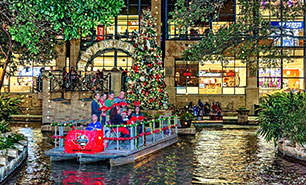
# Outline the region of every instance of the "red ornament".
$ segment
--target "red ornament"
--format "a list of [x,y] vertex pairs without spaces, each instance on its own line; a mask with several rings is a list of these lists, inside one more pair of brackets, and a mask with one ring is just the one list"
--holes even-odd
[[143,85],[146,86],[147,84],[145,81]]
[[149,99],[150,102],[154,102],[153,101],[152,97],[151,99]]
[[139,66],[136,66],[135,71],[136,72],[140,71],[139,70]]
[[156,75],[157,82],[159,82],[160,77],[158,76],[160,75]]

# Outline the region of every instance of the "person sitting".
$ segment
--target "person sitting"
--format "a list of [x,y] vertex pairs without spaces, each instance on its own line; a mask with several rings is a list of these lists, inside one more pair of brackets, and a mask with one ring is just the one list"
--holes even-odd
[[125,122],[129,120],[129,119],[126,112],[124,110],[121,114],[123,121],[125,121]]
[[134,116],[138,118],[139,116],[143,116],[143,115],[140,110],[140,108],[141,107],[137,106],[135,107],[135,111],[132,115],[132,118]]
[[86,130],[93,131],[97,130],[101,130],[102,129],[102,125],[98,120],[98,118],[96,114],[93,114],[91,118],[92,120],[92,121],[86,128]]
[[[143,118],[143,114],[141,113],[139,105],[140,105],[140,102],[136,103],[135,101],[134,103],[135,107],[135,111],[132,115],[132,118],[134,116],[138,118],[138,117],[142,116]],[[142,124],[139,124],[138,127],[138,132],[141,133],[142,133],[143,127],[142,129]]]
[[[111,123],[115,125],[126,124],[127,122],[123,120],[121,115],[120,112],[120,107],[118,106],[113,107],[110,111],[110,117]],[[129,135],[129,131],[128,129],[123,127],[119,127],[118,130],[118,131],[122,133],[122,137],[128,137]],[[116,129],[114,129],[112,130],[116,132]]]
[[129,119],[133,118],[132,117],[132,115],[133,113],[131,108],[128,108],[127,113],[128,120]]

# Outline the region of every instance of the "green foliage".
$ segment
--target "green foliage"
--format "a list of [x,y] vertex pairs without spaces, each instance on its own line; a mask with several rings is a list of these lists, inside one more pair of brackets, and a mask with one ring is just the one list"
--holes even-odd
[[21,110],[19,105],[22,103],[22,96],[11,97],[7,94],[1,94],[0,97],[0,120],[4,120],[7,121],[11,120],[10,116],[14,114],[16,114],[20,113]]
[[156,113],[154,116],[154,119],[156,119],[160,118],[161,114],[160,113]]
[[[226,63],[234,58],[240,60],[241,62],[249,64],[248,67],[254,71],[258,68],[258,55],[266,56],[260,59],[261,64],[264,64],[268,67],[280,66],[280,58],[284,58],[288,61],[292,61],[289,57],[289,52],[285,50],[281,50],[273,45],[275,44],[268,40],[273,35],[280,38],[279,34],[280,30],[273,27],[271,27],[270,21],[261,12],[271,12],[271,16],[284,22],[289,21],[294,21],[296,17],[302,15],[305,8],[301,1],[295,1],[283,0],[283,4],[279,4],[279,0],[264,1],[258,0],[241,0],[236,3],[239,3],[239,16],[237,15],[235,22],[224,26],[220,29],[216,31],[211,30],[204,36],[202,40],[194,44],[183,53],[183,59],[187,61],[200,61],[204,66],[207,61],[221,61]],[[226,1],[220,0],[215,1],[212,3],[208,0],[192,0],[187,7],[185,1],[186,0],[178,0],[175,6],[175,10],[171,14],[174,18],[169,22],[174,22],[179,29],[183,30],[183,35],[188,27],[194,27],[210,21],[217,21],[220,14],[220,9]],[[209,4],[208,6],[204,6],[204,4]]]
[[190,120],[194,118],[194,117],[191,113],[187,111],[184,111],[179,114],[180,120]]
[[6,133],[11,131],[10,127],[9,129],[9,124],[5,121],[7,120],[1,120],[0,123],[0,133]]
[[[111,18],[117,16],[124,5],[124,0],[69,0],[65,1],[45,0],[1,0],[0,3],[0,53],[0,67],[4,67],[4,71],[0,79],[0,90],[3,84],[4,75],[9,72],[10,74],[16,70],[18,65],[23,65],[33,61],[44,64],[49,62],[57,57],[55,47],[56,45],[61,44],[57,38],[61,37],[67,41],[91,34],[92,29],[99,24],[106,25],[111,24]],[[14,60],[17,55],[19,60]],[[8,67],[11,71],[6,71]]]
[[172,18],[169,22],[174,22],[179,30],[180,33],[183,33],[187,31],[189,27],[193,26],[200,21],[200,22],[205,23],[209,23],[209,20],[212,19],[216,20],[220,14],[216,14],[217,11],[218,13],[223,6],[226,0],[214,0],[213,4],[211,0],[191,0],[190,3],[186,3],[186,0],[177,0],[174,11],[168,13]]
[[127,79],[127,99],[130,104],[140,101],[140,108],[147,110],[151,110],[168,109],[168,95],[166,89],[166,84],[164,80],[164,70],[162,58],[161,56],[162,52],[157,42],[156,38],[156,34],[155,19],[151,14],[151,10],[144,10],[142,15],[142,19],[140,25],[140,33],[136,33],[136,37],[134,45],[135,49],[135,53],[133,56],[133,65],[130,71],[129,76]]
[[260,128],[259,127],[258,133],[264,137],[268,141],[273,140],[276,146],[278,140],[282,138],[287,138],[292,141],[301,144],[305,144],[306,142],[306,92],[291,92],[278,92],[274,94],[265,96],[262,100],[259,110],[260,110],[258,119]]
[[24,139],[24,136],[20,134],[9,134],[11,135],[6,136],[8,137],[0,136],[0,150],[9,149],[7,148],[12,148],[14,144],[15,143],[16,143]]

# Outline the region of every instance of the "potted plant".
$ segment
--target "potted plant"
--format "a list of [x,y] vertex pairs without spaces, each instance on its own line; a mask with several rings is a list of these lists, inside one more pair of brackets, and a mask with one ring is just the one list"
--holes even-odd
[[191,125],[192,120],[193,116],[190,112],[186,111],[184,112],[180,115],[180,119],[181,127],[184,128],[189,128]]
[[244,107],[240,107],[236,110],[238,114],[238,123],[245,124],[248,122],[248,115],[250,111],[251,110],[248,110]]

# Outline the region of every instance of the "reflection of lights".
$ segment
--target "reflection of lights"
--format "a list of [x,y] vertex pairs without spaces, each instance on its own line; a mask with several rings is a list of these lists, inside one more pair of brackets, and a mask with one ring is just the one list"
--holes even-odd
[[49,116],[47,116],[47,119],[49,119]]

